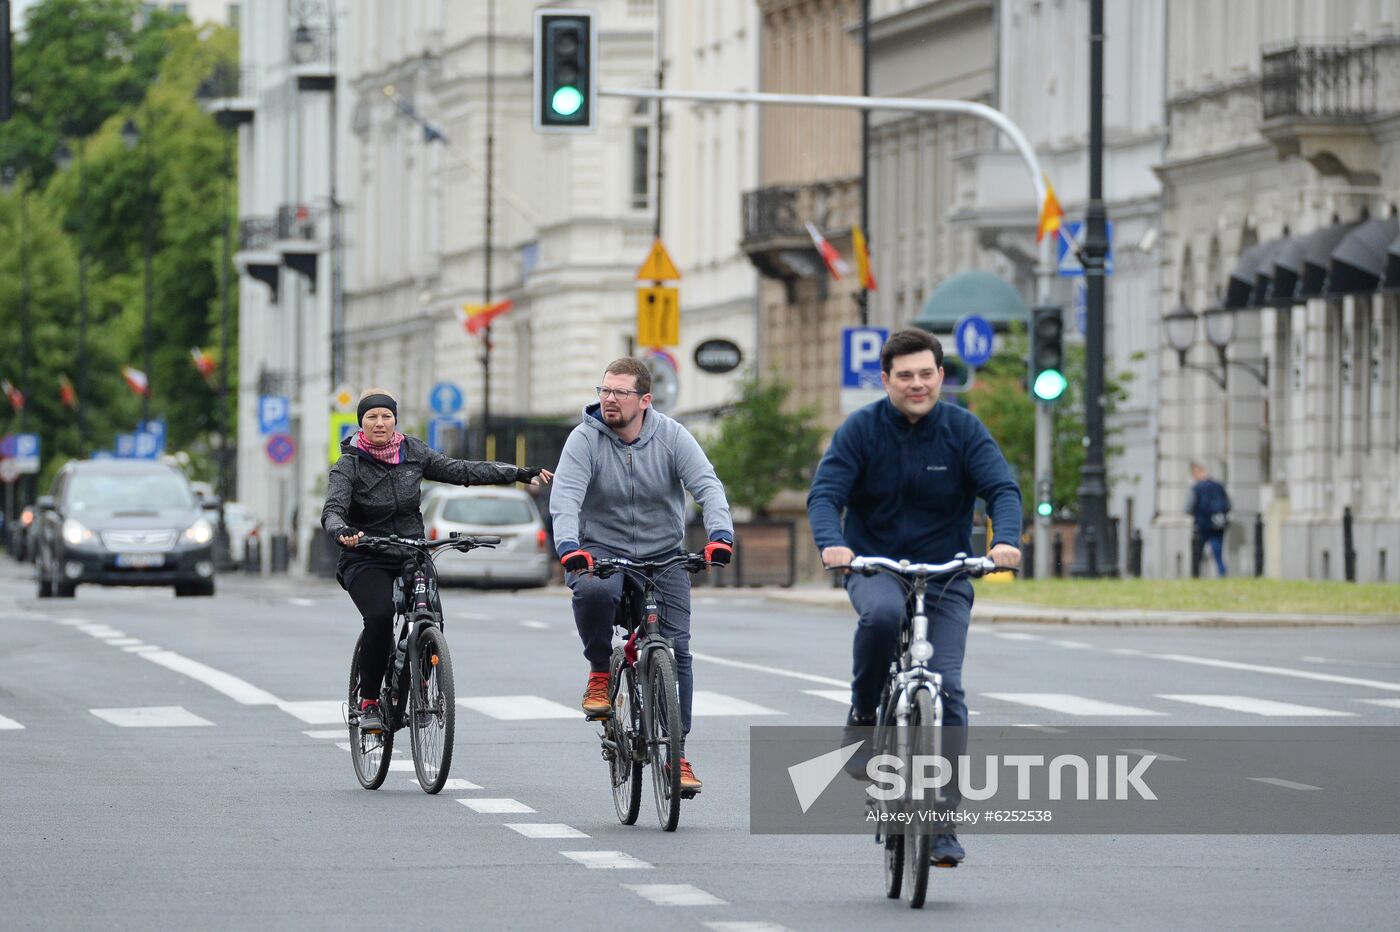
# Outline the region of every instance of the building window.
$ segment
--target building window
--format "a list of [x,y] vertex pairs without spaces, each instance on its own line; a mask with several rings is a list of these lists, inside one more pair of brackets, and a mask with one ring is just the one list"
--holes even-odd
[[635,210],[645,210],[650,207],[651,153],[651,124],[650,105],[648,101],[640,101],[635,105],[631,124],[631,174],[630,195],[631,207]]
[[241,3],[229,3],[227,11],[227,18],[229,27],[235,30],[239,30],[241,23]]

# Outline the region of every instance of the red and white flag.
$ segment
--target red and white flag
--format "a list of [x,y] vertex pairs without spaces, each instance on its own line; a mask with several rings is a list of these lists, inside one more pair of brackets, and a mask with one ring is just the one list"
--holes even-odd
[[8,399],[13,409],[17,413],[22,411],[25,405],[25,397],[21,390],[7,380],[0,381],[0,388]]
[[145,373],[132,367],[124,366],[122,369],[123,376],[128,385],[135,394],[144,396],[148,393],[149,387],[148,377]]
[[838,280],[851,273],[851,269],[834,246],[833,247],[809,220],[805,225],[818,252],[832,277]]
[[74,408],[77,403],[77,394],[71,382],[65,374],[60,374],[58,378],[59,382],[59,399],[62,405],[69,408]]
[[217,365],[211,353],[197,346],[191,348],[192,361],[195,368],[205,380],[211,380]]
[[513,301],[509,299],[504,299],[485,304],[465,304],[454,308],[459,321],[467,332],[474,335],[489,326],[495,318],[513,309]]

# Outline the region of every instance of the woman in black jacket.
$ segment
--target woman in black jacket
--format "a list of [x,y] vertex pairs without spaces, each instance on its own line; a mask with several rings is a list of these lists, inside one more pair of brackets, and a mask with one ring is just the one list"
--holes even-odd
[[424,479],[460,485],[528,483],[539,485],[548,484],[553,472],[539,467],[520,468],[509,464],[460,460],[440,454],[416,438],[407,437],[397,431],[397,402],[385,389],[371,388],[362,394],[356,411],[361,429],[341,442],[342,456],[330,470],[327,496],[321,519],[324,530],[344,548],[338,561],[337,580],[347,590],[363,618],[364,636],[360,654],[360,729],[372,733],[383,729],[378,698],[391,647],[394,610],[391,585],[402,569],[402,558],[354,549],[367,536],[423,537],[424,529],[420,507],[420,482]]

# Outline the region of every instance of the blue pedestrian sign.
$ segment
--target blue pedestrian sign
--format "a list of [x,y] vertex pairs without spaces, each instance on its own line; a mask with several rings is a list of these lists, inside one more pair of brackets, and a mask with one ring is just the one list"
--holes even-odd
[[974,368],[984,366],[990,359],[994,349],[995,334],[992,325],[980,315],[968,314],[960,318],[956,325],[954,337],[958,356],[967,365]]
[[290,430],[290,400],[287,396],[264,395],[259,397],[258,410],[259,431],[263,436],[285,433]]
[[265,447],[268,457],[274,464],[283,465],[290,462],[295,455],[295,444],[291,437],[284,433],[277,433],[269,438]]
[[841,385],[843,389],[882,389],[880,359],[880,352],[888,336],[888,329],[872,327],[849,327],[843,329],[842,358],[842,380]]
[[[1077,251],[1082,248],[1085,226],[1083,221],[1062,222],[1061,232],[1056,236],[1057,258],[1057,274],[1061,277],[1083,277],[1084,271]],[[1106,237],[1109,244],[1105,259],[1105,275],[1113,275],[1113,221],[1106,221]]]
[[446,434],[451,431],[462,431],[465,427],[465,422],[462,418],[452,417],[439,417],[431,420],[428,425],[427,442],[430,448],[439,452],[446,452]]
[[451,382],[443,381],[434,385],[430,393],[429,399],[431,410],[439,416],[452,416],[462,409],[465,400],[463,392],[459,386]]

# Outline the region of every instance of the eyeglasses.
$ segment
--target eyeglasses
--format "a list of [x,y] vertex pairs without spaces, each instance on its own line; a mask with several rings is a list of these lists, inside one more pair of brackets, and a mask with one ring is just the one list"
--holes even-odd
[[611,397],[620,400],[624,400],[628,397],[641,394],[641,391],[633,390],[606,388],[600,386],[596,388],[597,395],[601,399],[605,399]]

